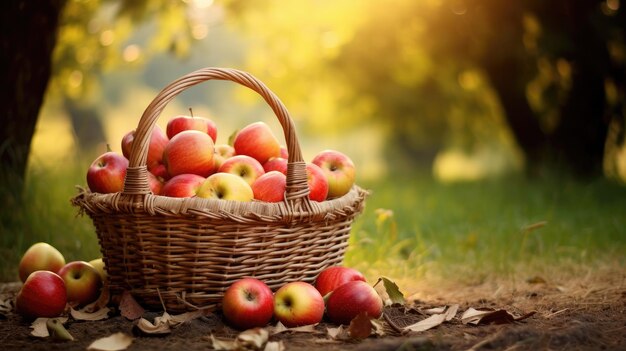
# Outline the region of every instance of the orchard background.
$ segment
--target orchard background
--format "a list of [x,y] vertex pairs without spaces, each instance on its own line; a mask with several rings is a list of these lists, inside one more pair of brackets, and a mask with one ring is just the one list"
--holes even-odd
[[[328,147],[349,154],[357,166],[357,184],[372,190],[365,213],[355,222],[345,264],[360,269],[372,281],[382,275],[393,277],[409,295],[425,297],[424,286],[446,286],[445,282],[470,285],[496,280],[515,285],[535,277],[554,282],[575,280],[607,269],[623,276],[626,258],[626,171],[625,120],[626,10],[620,0],[590,1],[578,5],[565,0],[510,3],[495,0],[291,1],[186,0],[166,1],[48,0],[37,4],[26,1],[2,2],[2,83],[8,93],[0,96],[0,159],[0,279],[5,282],[17,281],[17,264],[22,253],[36,240],[51,243],[72,260],[90,260],[100,256],[96,237],[88,217],[78,217],[69,200],[85,182],[86,167],[109,146],[119,152],[121,136],[136,127],[142,112],[162,87],[184,74],[209,65],[245,69],[267,84],[283,101],[294,117],[305,159]],[[191,107],[196,115],[211,118],[223,132],[217,139],[225,143],[229,132],[261,119],[281,135],[277,121],[258,96],[229,82],[209,82],[188,90],[166,108],[159,124]]]

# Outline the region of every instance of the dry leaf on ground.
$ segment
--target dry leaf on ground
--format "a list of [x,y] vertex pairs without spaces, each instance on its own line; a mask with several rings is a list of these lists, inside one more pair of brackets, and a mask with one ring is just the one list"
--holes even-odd
[[288,328],[283,324],[279,321],[274,327],[270,327],[270,332],[269,330],[270,335],[273,335],[285,332],[291,332],[312,333],[322,333],[314,328],[318,324],[314,324],[297,327],[291,328]]
[[286,348],[282,340],[280,341],[273,341],[267,342],[263,351],[282,351],[286,350]]
[[87,312],[86,309],[76,310],[72,308],[70,309],[70,313],[72,317],[76,320],[95,321],[109,318],[108,314],[110,310],[107,306],[94,312]]
[[143,332],[147,334],[167,334],[171,332],[171,328],[174,328],[181,324],[208,314],[208,310],[198,310],[194,311],[188,312],[177,315],[171,315],[165,311],[162,316],[156,316],[153,323],[144,318],[140,318],[136,326]]
[[342,326],[344,325],[340,325],[337,327],[331,328],[327,328],[327,334],[331,339],[336,340],[347,339],[348,335],[347,330]]
[[82,308],[81,310],[85,312],[92,313],[97,311],[107,306],[110,300],[110,293],[109,289],[107,285],[106,285],[102,287],[101,292],[98,299]]
[[[32,328],[31,335],[37,337],[41,337],[41,338],[50,336],[50,334],[46,325],[46,321],[47,322],[49,318],[45,318],[42,317],[38,318],[31,324],[30,328]],[[68,318],[66,317],[58,317],[59,322],[63,324],[63,323],[67,322]]]
[[403,332],[420,332],[428,330],[437,326],[443,323],[446,319],[446,314],[442,313],[443,314],[435,314],[431,316],[416,323],[407,326],[403,328]]
[[145,312],[144,308],[140,306],[134,298],[130,293],[130,292],[125,290],[122,294],[119,306],[120,311],[121,315],[130,320],[134,320],[140,318]]
[[369,337],[372,331],[372,325],[370,321],[370,318],[366,312],[360,312],[356,317],[352,319],[348,328],[348,333],[351,338],[359,340]]
[[130,335],[120,332],[119,332],[103,338],[98,339],[93,342],[88,346],[87,350],[106,351],[119,351],[127,349],[132,343],[134,339]]
[[406,301],[403,294],[400,290],[396,283],[392,281],[385,277],[380,277],[374,286],[377,286],[382,280],[387,296],[386,301],[384,301],[386,305],[389,304],[399,304],[403,305]]
[[222,350],[226,351],[235,350],[256,350],[260,351],[265,349],[266,344],[268,344],[269,332],[263,328],[253,328],[240,333],[234,340],[227,340],[215,338],[212,334],[208,337],[211,343],[211,347],[216,350]]
[[478,310],[471,307],[463,313],[461,317],[462,324],[471,324],[475,325],[486,324],[505,324],[523,320],[535,314],[535,310],[522,316],[517,317],[503,309],[499,310]]
[[0,293],[0,314],[6,314],[14,310],[14,306],[15,294],[6,293],[2,293],[1,295]]

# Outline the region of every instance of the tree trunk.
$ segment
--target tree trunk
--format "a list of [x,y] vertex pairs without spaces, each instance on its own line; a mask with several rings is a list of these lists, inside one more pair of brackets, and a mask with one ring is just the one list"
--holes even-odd
[[65,0],[32,1],[28,0],[8,0],[0,2],[1,23],[2,27],[0,41],[2,54],[0,61],[2,72],[0,76],[0,85],[5,93],[0,94],[0,114],[2,121],[2,128],[0,128],[0,157],[2,164],[0,175],[0,182],[6,191],[3,191],[0,210],[4,211],[6,206],[18,205],[21,197],[31,141],[48,82],[51,75],[51,57],[56,41],[59,18]]

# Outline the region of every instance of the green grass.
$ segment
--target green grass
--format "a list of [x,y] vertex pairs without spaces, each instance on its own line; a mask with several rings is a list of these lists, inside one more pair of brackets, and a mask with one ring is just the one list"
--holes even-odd
[[[518,273],[522,266],[528,270],[571,265],[592,265],[598,262],[612,262],[624,267],[626,248],[626,188],[602,179],[584,182],[552,176],[542,179],[530,180],[516,176],[477,183],[439,184],[423,174],[412,178],[391,177],[383,181],[361,185],[373,191],[366,203],[366,210],[354,223],[350,246],[346,258],[346,264],[361,269],[371,278],[382,275],[405,279],[420,279],[428,275],[455,276],[471,281],[478,281],[492,275],[509,276]],[[90,260],[100,255],[96,236],[88,216],[77,217],[77,209],[71,206],[69,201],[77,192],[74,186],[84,184],[82,169],[71,169],[64,171],[35,170],[29,174],[25,196],[26,207],[0,215],[0,278],[3,282],[16,280],[18,263],[22,253],[34,242],[46,241],[58,248],[68,260]]]
[[356,223],[352,237],[352,244],[346,258],[347,264],[358,267],[372,275],[385,275],[418,280],[428,274],[443,276],[452,275],[467,281],[478,281],[488,276],[510,276],[525,270],[524,275],[549,267],[565,267],[573,265],[590,265],[612,262],[623,266],[626,258],[626,188],[602,179],[586,182],[560,178],[554,175],[543,179],[530,180],[514,176],[502,179],[474,183],[440,184],[425,176],[410,178],[395,178],[383,183],[366,184],[373,191],[364,214]]

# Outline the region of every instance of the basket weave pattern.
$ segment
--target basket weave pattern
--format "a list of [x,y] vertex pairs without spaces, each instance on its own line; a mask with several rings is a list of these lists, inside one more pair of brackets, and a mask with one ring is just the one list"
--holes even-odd
[[[282,102],[262,83],[248,73],[232,69],[206,68],[191,73],[176,80],[162,90],[146,109],[139,122],[133,144],[123,192],[111,194],[97,194],[84,189],[71,201],[91,218],[95,227],[109,279],[109,286],[113,295],[127,290],[146,307],[161,307],[161,300],[169,311],[181,311],[196,308],[216,309],[225,291],[234,281],[244,277],[255,277],[264,281],[274,290],[287,282],[300,280],[311,282],[324,268],[341,263],[348,243],[352,221],[363,209],[366,191],[355,185],[347,195],[320,203],[309,200],[306,170],[292,120]],[[226,80],[238,83],[257,92],[273,110],[283,129],[289,154],[285,200],[279,203],[247,202],[193,198],[174,198],[152,195],[148,183],[146,161],[150,135],[163,108],[176,96],[189,87],[208,80]]]

